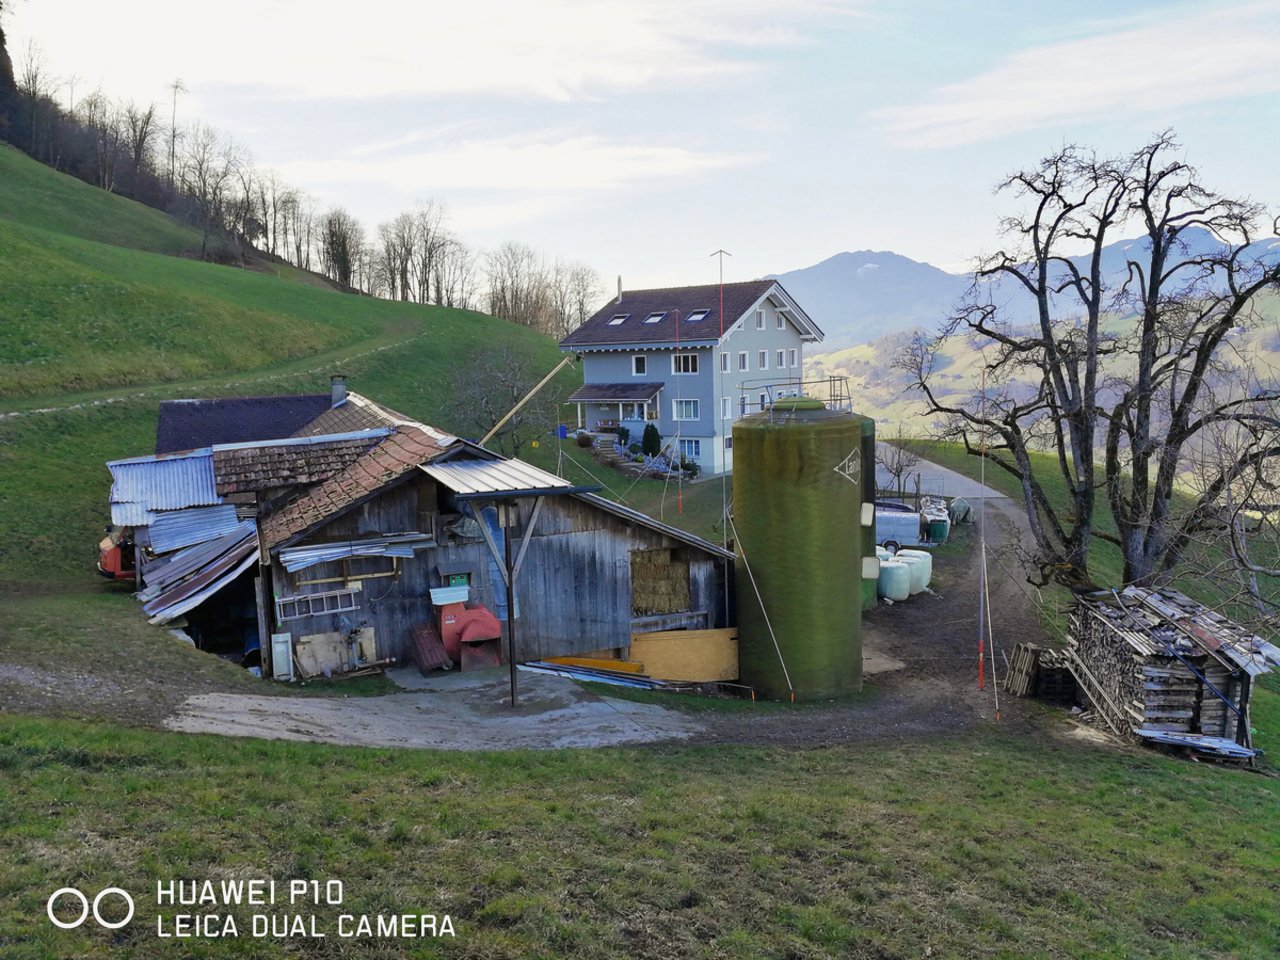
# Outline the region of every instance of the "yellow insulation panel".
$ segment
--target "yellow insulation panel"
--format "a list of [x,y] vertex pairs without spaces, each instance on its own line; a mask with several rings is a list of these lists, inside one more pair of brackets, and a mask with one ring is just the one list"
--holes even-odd
[[702,682],[733,680],[739,676],[737,628],[663,631],[632,634],[630,660],[642,663],[646,674],[657,679]]

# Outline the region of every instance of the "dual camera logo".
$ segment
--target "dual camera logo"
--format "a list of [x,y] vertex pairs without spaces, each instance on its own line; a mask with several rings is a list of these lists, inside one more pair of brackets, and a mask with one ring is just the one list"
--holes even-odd
[[[73,929],[79,927],[86,921],[91,911],[96,922],[104,928],[113,930],[121,928],[128,924],[134,915],[135,905],[129,893],[118,887],[110,887],[102,889],[90,902],[86,895],[76,888],[65,887],[57,890],[48,898],[46,910],[51,923],[62,929]],[[127,910],[123,919],[113,920],[105,918],[101,910],[102,901],[112,895],[120,899]],[[78,900],[80,905],[79,915],[74,920],[68,921],[60,919],[55,913],[55,905],[64,896],[72,900]]]

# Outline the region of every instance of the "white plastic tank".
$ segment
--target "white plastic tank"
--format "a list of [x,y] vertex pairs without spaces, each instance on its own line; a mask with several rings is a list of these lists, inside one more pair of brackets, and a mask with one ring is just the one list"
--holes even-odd
[[904,548],[898,552],[897,559],[904,559],[908,557],[914,557],[920,559],[924,567],[924,578],[921,588],[927,587],[932,582],[932,555],[927,551],[915,549],[908,549]]
[[880,597],[896,601],[906,600],[911,594],[911,572],[908,564],[895,560],[881,561],[879,577],[877,583],[877,592]]

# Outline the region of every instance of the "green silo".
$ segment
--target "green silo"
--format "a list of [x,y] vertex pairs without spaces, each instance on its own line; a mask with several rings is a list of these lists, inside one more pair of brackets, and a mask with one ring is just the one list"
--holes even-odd
[[[874,507],[876,492],[875,472],[876,458],[875,419],[859,416],[855,414],[853,418],[859,422],[861,430],[861,442],[862,462],[864,469],[863,482],[861,486],[861,503],[870,505],[871,515],[871,526],[862,528],[861,548],[863,558],[876,558],[876,541],[874,523]],[[877,603],[877,584],[875,578],[867,578],[862,581],[862,608],[864,612],[873,609]]]
[[[741,680],[765,698],[811,700],[853,694],[861,689],[861,485],[869,467],[863,462],[861,423],[851,415],[827,409],[818,399],[792,398],[775,402],[770,410],[742,418],[734,424],[733,519],[739,545],[736,584]],[[774,630],[772,638],[763,612]]]

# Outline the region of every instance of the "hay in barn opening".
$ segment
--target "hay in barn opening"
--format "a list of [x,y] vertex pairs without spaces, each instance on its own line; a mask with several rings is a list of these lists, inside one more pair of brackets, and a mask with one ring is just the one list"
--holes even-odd
[[689,562],[679,550],[645,550],[631,552],[632,592],[633,617],[685,612],[691,609]]

